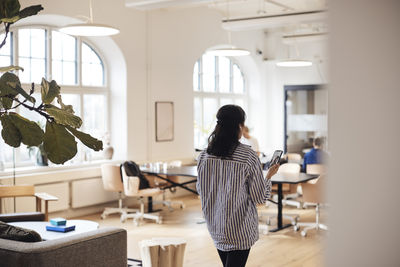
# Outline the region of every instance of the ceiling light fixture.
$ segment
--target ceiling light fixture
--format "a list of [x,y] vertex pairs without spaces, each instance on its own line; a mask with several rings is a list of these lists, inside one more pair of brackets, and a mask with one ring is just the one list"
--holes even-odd
[[74,24],[70,24],[63,27],[59,29],[61,33],[62,32],[70,35],[79,36],[107,36],[114,35],[119,33],[118,29],[107,25],[101,24],[93,23],[93,15],[92,0],[89,0],[89,6],[90,16],[89,18],[85,17],[86,18],[88,22],[86,23]]
[[296,58],[292,58],[290,57],[289,48],[288,49],[288,58],[277,62],[276,61],[276,65],[280,67],[303,67],[312,66],[312,61],[304,59],[301,59],[300,56],[298,48],[296,43],[294,44],[297,56]]
[[[231,32],[232,31],[228,30],[228,44],[230,44],[226,47],[222,47],[209,50],[205,52],[209,55],[220,56],[245,56],[250,54],[250,51],[246,50],[247,49],[238,48],[232,45],[231,38]],[[227,21],[229,21],[229,0],[227,0]]]

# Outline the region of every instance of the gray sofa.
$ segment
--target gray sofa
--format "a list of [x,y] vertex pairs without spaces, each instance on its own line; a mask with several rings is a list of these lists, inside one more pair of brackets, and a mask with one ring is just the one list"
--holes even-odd
[[32,243],[28,243],[3,239],[0,238],[0,267],[15,267],[19,266],[30,267],[62,267],[109,266],[118,267],[127,266],[127,232],[123,229],[111,227],[107,227],[84,233],[58,239]]

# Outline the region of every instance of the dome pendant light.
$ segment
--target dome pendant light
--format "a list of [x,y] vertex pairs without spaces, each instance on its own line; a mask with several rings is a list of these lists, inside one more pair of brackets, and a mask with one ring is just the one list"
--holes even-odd
[[89,6],[90,16],[87,23],[74,24],[70,24],[63,27],[59,29],[60,32],[71,35],[78,36],[107,36],[114,35],[119,33],[118,29],[110,26],[101,24],[93,23],[93,15],[92,0],[89,0]]
[[[251,54],[248,50],[240,48],[238,48],[232,45],[231,38],[231,31],[228,30],[228,39],[229,45],[226,47],[217,48],[206,51],[206,54],[210,55],[219,56],[245,56]],[[227,2],[227,21],[229,21],[229,0]]]
[[[277,62],[276,63],[277,66],[282,67],[303,67],[312,66],[312,61],[307,60],[303,59],[300,59],[299,52],[297,45],[295,43],[296,55],[297,53],[297,58],[290,58],[290,54],[288,57],[288,59],[281,60]],[[289,51],[289,49],[287,50]],[[287,53],[289,54],[289,52]]]

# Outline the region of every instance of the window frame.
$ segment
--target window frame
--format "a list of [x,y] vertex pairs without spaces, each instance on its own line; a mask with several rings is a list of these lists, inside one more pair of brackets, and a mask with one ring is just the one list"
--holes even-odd
[[[84,95],[103,95],[105,98],[105,132],[110,134],[110,121],[109,117],[110,105],[110,93],[108,71],[106,61],[103,55],[99,52],[100,50],[88,39],[76,36],[71,36],[76,39],[76,79],[77,83],[74,85],[66,85],[58,84],[61,88],[61,95],[66,94],[74,94],[79,95],[80,103],[80,107],[79,114],[83,121],[85,121],[84,114],[84,103],[83,101]],[[52,81],[52,31],[58,31],[57,27],[49,25],[33,24],[35,25],[23,25],[14,27],[10,30],[7,42],[11,42],[11,64],[19,66],[19,53],[18,46],[19,42],[18,29],[41,29],[45,30],[45,42],[46,46],[45,57],[45,67],[46,73],[42,76],[48,80]],[[82,85],[82,47],[83,43],[89,46],[100,59],[103,70],[103,86]],[[15,166],[18,167],[35,165],[34,161],[21,161],[20,159],[22,154],[21,147],[15,148]],[[31,89],[32,83],[21,83],[21,87],[27,92]],[[4,166],[7,168],[13,167],[14,162],[4,162]],[[35,92],[40,92],[40,83],[35,83]],[[78,141],[78,154],[80,150],[81,152],[84,145]],[[78,164],[84,162],[80,155],[78,155],[80,159]],[[20,108],[18,107],[15,112],[19,113]],[[102,136],[94,136],[99,139],[102,139]],[[5,32],[0,30],[0,34]],[[92,160],[98,159],[96,156]],[[84,125],[81,129],[84,131]]]
[[[243,107],[246,111],[248,107],[248,100],[249,96],[247,80],[245,75],[239,63],[235,59],[234,57],[226,57],[230,60],[229,81],[229,92],[220,92],[219,83],[219,57],[215,55],[214,63],[215,61],[215,75],[214,79],[215,87],[215,91],[213,92],[203,90],[203,71],[202,60],[203,54],[196,62],[198,65],[198,72],[197,76],[199,89],[197,92],[192,81],[193,101],[193,108],[194,106],[194,102],[196,98],[200,100],[201,110],[201,126],[204,130],[204,99],[209,98],[216,99],[218,110],[221,106],[221,99],[230,99],[234,102],[237,100],[243,100]],[[234,65],[237,65],[239,69],[243,79],[243,93],[234,93],[233,82],[234,81],[233,68]],[[203,149],[196,146],[195,133],[194,131],[194,136],[193,145],[195,149]],[[195,109],[193,115],[194,123],[196,118]],[[193,67],[193,73],[195,69],[195,65]],[[194,78],[194,72],[193,75]]]

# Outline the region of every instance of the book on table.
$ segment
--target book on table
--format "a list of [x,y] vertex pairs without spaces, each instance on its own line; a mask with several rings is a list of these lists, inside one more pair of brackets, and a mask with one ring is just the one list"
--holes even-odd
[[59,226],[66,225],[66,219],[62,218],[52,218],[51,220],[50,218],[50,223],[55,226]]
[[49,231],[63,232],[67,232],[75,230],[75,225],[66,225],[60,226],[50,225],[46,225],[46,230]]

